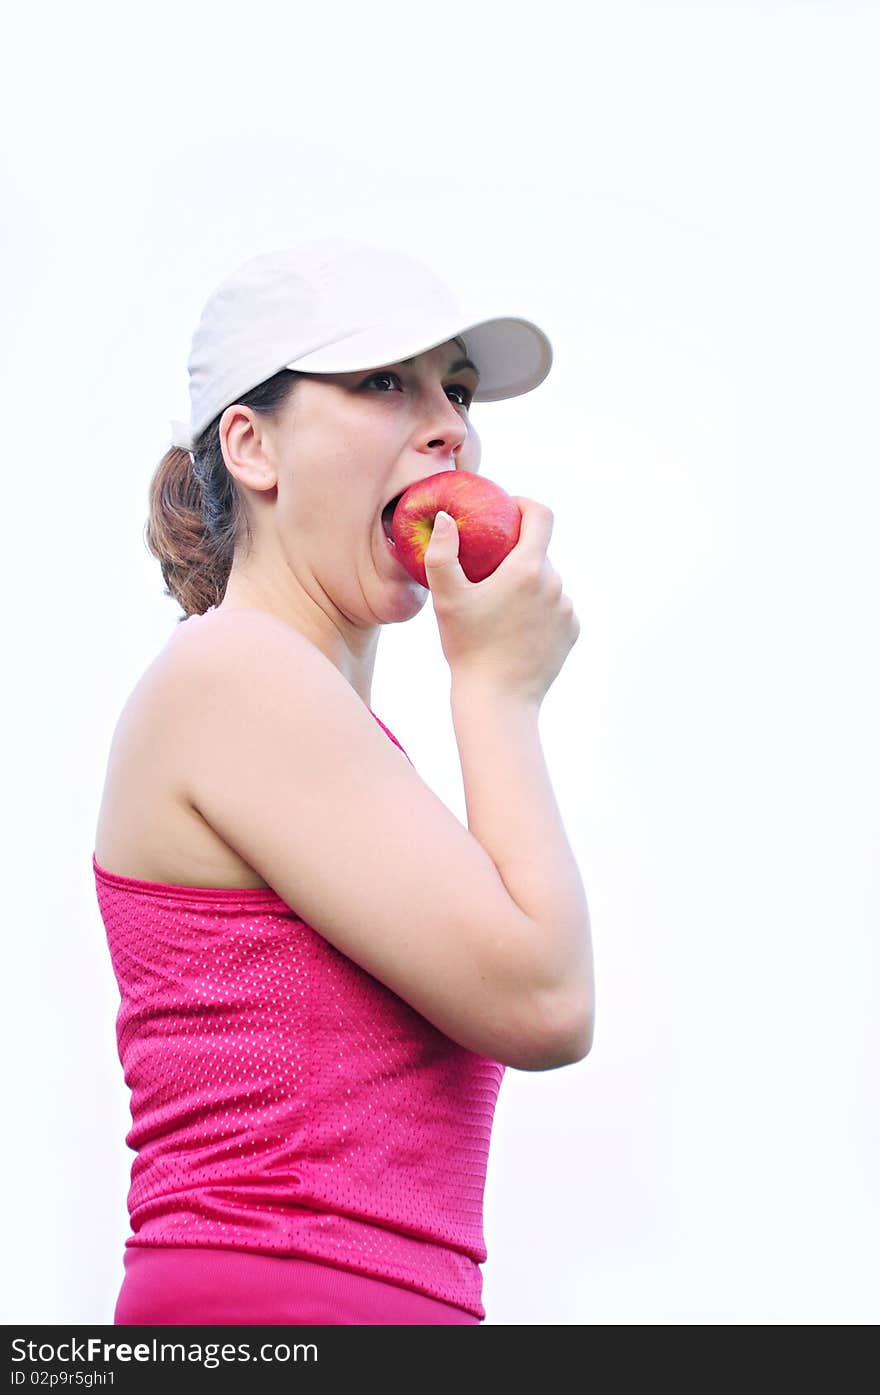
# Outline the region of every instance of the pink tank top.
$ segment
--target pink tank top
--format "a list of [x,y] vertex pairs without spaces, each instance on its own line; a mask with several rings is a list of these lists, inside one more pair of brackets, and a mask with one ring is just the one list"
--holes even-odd
[[482,1320],[483,1200],[491,1130],[504,1064],[462,1048],[314,930],[272,889],[210,889],[146,881],[111,873],[92,856],[97,895],[120,997],[116,1028],[119,1057],[131,1095],[132,1126],[125,1141],[135,1152],[128,1203],[132,1233],[125,1246],[205,1246],[314,1260],[443,1300]]

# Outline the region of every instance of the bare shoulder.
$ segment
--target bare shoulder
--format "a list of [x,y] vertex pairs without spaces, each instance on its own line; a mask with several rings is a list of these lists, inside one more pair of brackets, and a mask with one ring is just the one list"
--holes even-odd
[[[94,840],[96,859],[101,866],[120,875],[173,884],[229,888],[266,887],[269,883],[205,820],[192,801],[191,790],[199,784],[198,762],[206,760],[223,769],[223,751],[197,738],[210,726],[210,706],[233,701],[234,686],[227,678],[237,667],[251,675],[251,685],[244,715],[259,708],[258,692],[271,682],[272,649],[303,639],[275,617],[262,612],[217,612],[183,621],[140,676],[123,707],[113,732]],[[297,666],[302,670],[309,667],[305,653]],[[231,781],[234,777],[234,758],[228,767]],[[308,645],[319,660],[324,657]]]
[[[287,711],[312,711],[317,721],[323,712],[320,698],[332,690],[351,713],[359,711],[374,726],[373,716],[338,668],[314,643],[292,625],[269,611],[244,608],[214,611],[183,622],[164,650],[169,692],[185,695],[191,720],[184,720],[181,729],[193,734],[193,727],[208,731],[207,716],[219,707],[228,712],[233,703],[242,723],[263,712],[268,720],[270,706],[280,699]],[[196,754],[199,742],[190,749]],[[209,745],[208,754],[217,754]]]
[[163,651],[169,662],[179,667],[182,673],[195,674],[204,663],[227,662],[236,655],[265,655],[268,662],[285,648],[320,667],[339,672],[326,656],[296,628],[276,615],[263,610],[243,608],[225,610],[212,608],[203,615],[192,616],[180,624]]

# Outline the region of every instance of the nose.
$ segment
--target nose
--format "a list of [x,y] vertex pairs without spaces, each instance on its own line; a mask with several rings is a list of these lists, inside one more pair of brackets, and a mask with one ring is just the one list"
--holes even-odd
[[422,435],[422,447],[440,455],[449,454],[451,466],[455,464],[454,456],[468,438],[468,425],[461,415],[461,409],[445,397],[445,410],[440,407],[433,411],[428,424]]

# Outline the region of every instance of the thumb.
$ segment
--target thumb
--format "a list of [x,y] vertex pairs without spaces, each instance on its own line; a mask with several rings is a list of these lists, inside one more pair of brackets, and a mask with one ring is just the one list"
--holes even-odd
[[454,519],[442,510],[436,514],[430,539],[422,559],[432,592],[440,586],[447,586],[460,570],[458,559],[459,543],[459,535]]

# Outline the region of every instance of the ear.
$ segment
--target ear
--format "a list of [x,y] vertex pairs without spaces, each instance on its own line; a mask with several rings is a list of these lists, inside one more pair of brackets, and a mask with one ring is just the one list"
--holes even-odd
[[242,485],[259,490],[267,490],[277,485],[277,469],[269,437],[268,424],[250,408],[240,404],[231,404],[224,411],[218,424],[219,439],[224,460],[229,471]]

